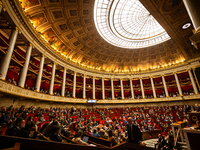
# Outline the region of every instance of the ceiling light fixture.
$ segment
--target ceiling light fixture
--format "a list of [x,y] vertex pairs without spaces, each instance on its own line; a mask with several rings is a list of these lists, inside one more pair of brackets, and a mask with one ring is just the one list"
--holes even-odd
[[191,23],[187,23],[183,25],[182,28],[182,29],[186,29],[190,27],[191,25]]

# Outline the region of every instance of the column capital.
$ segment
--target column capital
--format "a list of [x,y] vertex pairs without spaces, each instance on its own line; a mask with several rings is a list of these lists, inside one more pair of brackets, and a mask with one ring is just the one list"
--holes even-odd
[[177,74],[177,72],[173,72],[173,74]]
[[187,71],[191,70],[191,68],[190,68],[185,71]]
[[139,79],[142,79],[142,77],[139,77]]
[[163,74],[161,74],[161,76],[166,76]]
[[45,58],[47,58],[44,54],[40,55]]
[[132,80],[132,78],[129,78],[129,80]]
[[67,70],[66,66],[65,68],[64,66],[63,70]]
[[101,79],[106,79],[104,77]]
[[21,32],[18,27],[15,27],[16,31],[20,34],[21,34]]
[[34,48],[34,47],[32,43],[30,43],[29,46],[33,48]]
[[153,78],[153,76],[149,76],[149,78]]
[[113,80],[113,78],[110,79]]
[[93,76],[93,80],[94,79],[97,77]]
[[3,7],[3,4],[1,0],[0,3],[0,7]]
[[75,70],[74,73],[77,73]]
[[86,77],[88,75],[85,74],[82,76]]
[[58,63],[54,62],[51,64],[58,65],[56,64]]
[[123,80],[121,77],[120,80]]

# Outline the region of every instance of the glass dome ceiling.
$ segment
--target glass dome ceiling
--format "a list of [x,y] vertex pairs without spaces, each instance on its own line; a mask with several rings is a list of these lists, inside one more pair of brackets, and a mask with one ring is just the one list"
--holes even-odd
[[94,7],[94,17],[95,25],[100,35],[108,42],[113,45],[124,48],[128,48],[132,49],[148,47],[154,45],[161,43],[170,39],[170,37],[164,29],[149,12],[140,2],[139,0],[96,0]]

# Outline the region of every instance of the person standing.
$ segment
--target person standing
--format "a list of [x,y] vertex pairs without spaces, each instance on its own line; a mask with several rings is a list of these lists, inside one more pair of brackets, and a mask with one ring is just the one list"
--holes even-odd
[[142,140],[142,134],[137,125],[133,123],[132,122],[132,118],[130,117],[129,116],[127,126],[128,138],[128,142],[136,144],[140,144]]

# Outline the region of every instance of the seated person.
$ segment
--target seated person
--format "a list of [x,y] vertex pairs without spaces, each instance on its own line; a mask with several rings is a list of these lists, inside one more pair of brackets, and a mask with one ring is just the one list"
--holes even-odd
[[20,137],[31,138],[36,138],[37,136],[37,132],[36,131],[37,127],[36,126],[35,121],[28,121],[25,126],[25,128],[22,128],[20,131],[20,136],[19,134]]
[[43,133],[42,133],[44,136],[49,137],[49,135],[52,131],[55,125],[56,127],[56,125],[60,126],[60,123],[56,120],[51,121],[48,125],[47,125],[43,131]]
[[99,138],[100,136],[97,131],[98,130],[94,128],[92,133],[91,134],[92,136],[97,137]]
[[59,125],[55,125],[57,126],[54,126],[52,131],[49,135],[49,136],[52,141],[62,142],[62,139],[60,135],[59,135],[61,128]]
[[200,122],[198,121],[196,121],[197,127],[193,129],[195,129],[200,130]]
[[89,144],[81,140],[82,133],[79,131],[77,132],[76,133],[73,139],[72,140],[72,141],[77,142],[84,145],[88,145]]
[[20,131],[23,127],[24,129],[25,124],[25,120],[24,119],[20,117],[21,118],[17,118],[16,121],[15,121],[13,126],[9,128],[9,126],[5,133],[5,135],[16,136],[20,136]]
[[109,130],[108,133],[108,138],[107,139],[110,143],[111,141],[110,145],[111,147],[118,144],[118,143],[114,137],[114,135],[113,130]]

